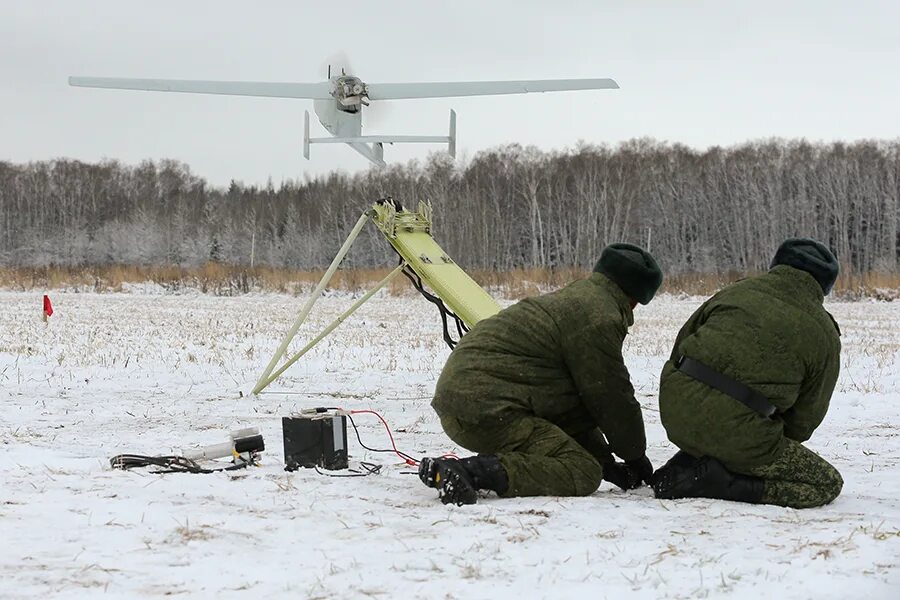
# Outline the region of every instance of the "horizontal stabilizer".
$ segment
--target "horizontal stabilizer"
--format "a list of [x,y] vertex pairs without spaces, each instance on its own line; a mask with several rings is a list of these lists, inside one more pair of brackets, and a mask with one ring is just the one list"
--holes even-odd
[[386,166],[383,157],[383,145],[398,143],[447,143],[449,156],[455,158],[456,152],[456,112],[451,109],[450,114],[449,135],[445,136],[384,135],[368,135],[333,137],[315,138],[309,138],[309,112],[305,113],[304,119],[303,156],[309,160],[310,144],[337,144],[344,143],[349,145],[378,166]]
[[317,99],[331,99],[331,86],[330,82],[314,83],[243,82],[225,81],[162,79],[109,78],[104,77],[69,77],[70,86],[115,89],[232,95],[267,97]]
[[368,136],[346,137],[312,138],[308,140],[308,144],[321,143],[449,143],[452,139],[448,136],[410,136],[396,135],[392,136],[378,135],[366,135]]

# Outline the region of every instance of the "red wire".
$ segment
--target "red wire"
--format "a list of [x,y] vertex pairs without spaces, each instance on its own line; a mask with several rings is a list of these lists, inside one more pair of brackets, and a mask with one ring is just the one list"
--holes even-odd
[[389,436],[393,450],[407,465],[414,466],[418,466],[418,461],[416,461],[403,455],[397,448],[390,428],[385,419],[378,413],[372,410],[350,410],[349,414],[373,414],[382,422]]

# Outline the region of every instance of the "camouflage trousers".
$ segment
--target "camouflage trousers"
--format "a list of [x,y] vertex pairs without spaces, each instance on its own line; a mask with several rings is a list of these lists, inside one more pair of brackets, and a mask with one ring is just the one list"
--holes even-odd
[[448,437],[461,446],[473,452],[496,455],[508,473],[509,487],[503,497],[532,496],[586,496],[597,490],[602,480],[603,472],[601,464],[611,457],[603,434],[596,428],[571,435],[550,421],[529,415],[520,415],[478,423],[469,423],[447,415],[440,415],[441,423]]
[[842,477],[834,467],[818,455],[794,440],[787,439],[786,448],[773,463],[751,469],[746,474],[763,478],[765,485],[762,503],[797,508],[810,508],[824,505],[832,501],[840,494],[843,484]]

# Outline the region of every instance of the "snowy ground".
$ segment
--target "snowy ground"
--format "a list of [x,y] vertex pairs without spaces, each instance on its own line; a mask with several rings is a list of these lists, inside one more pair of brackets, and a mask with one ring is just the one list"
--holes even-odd
[[[368,454],[351,441],[352,462],[366,459],[386,465],[381,476],[335,480],[309,471],[283,472],[280,417],[300,408],[324,405],[377,409],[392,423],[400,449],[417,456],[458,450],[444,435],[427,404],[446,351],[439,335],[437,313],[420,298],[377,297],[277,384],[278,393],[239,398],[267,361],[302,299],[266,295],[231,298],[183,295],[57,293],[53,295],[56,313],[46,325],[39,320],[40,295],[0,292],[0,549],[0,597],[141,597],[148,596],[338,598],[668,597],[900,598],[900,303],[837,303],[829,305],[844,331],[843,370],[830,413],[809,444],[839,468],[846,481],[843,494],[829,507],[804,511],[707,500],[656,501],[648,488],[626,494],[605,484],[589,498],[484,499],[474,506],[447,507],[390,455]],[[625,353],[646,416],[651,459],[659,466],[673,451],[658,421],[657,376],[679,325],[700,301],[662,298],[639,310]],[[186,446],[217,443],[236,426],[260,426],[268,445],[263,466],[230,474],[198,475],[113,471],[108,457],[123,452],[155,454]],[[374,418],[358,416],[363,438],[371,446],[386,446],[386,434]],[[347,295],[320,300],[314,321],[320,324],[349,304]]]

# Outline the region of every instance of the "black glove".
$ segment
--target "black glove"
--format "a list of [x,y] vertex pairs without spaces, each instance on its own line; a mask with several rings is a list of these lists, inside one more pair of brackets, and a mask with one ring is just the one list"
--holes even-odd
[[635,460],[627,461],[625,464],[635,472],[640,482],[650,485],[654,470],[652,464],[645,455]]
[[640,458],[624,462],[611,462],[603,465],[603,479],[610,482],[624,490],[629,490],[639,488],[644,482],[648,483],[653,473],[653,467],[649,460],[645,455]]

